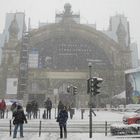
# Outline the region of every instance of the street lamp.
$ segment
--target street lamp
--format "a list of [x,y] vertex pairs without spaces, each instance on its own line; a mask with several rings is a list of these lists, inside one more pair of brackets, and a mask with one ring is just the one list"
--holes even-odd
[[[89,93],[89,138],[92,138],[92,94],[90,90]],[[88,63],[89,71],[89,79],[93,78],[92,77],[92,72],[91,74],[92,68],[92,63],[90,62]]]
[[59,89],[54,89],[54,93],[55,103],[55,114],[54,115],[56,120],[57,116],[56,114],[57,102],[58,90]]

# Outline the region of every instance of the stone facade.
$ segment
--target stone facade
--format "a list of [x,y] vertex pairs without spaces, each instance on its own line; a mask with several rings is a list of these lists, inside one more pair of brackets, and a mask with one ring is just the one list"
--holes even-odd
[[[87,85],[87,79],[89,78],[89,74],[88,63],[91,62],[92,64],[92,76],[99,76],[104,80],[102,84],[101,92],[96,99],[97,105],[101,105],[104,101],[111,102],[111,97],[116,94],[121,92],[125,89],[124,80],[124,70],[131,68],[131,53],[129,47],[125,48],[111,39],[107,36],[101,32],[88,26],[76,23],[69,15],[63,17],[63,19],[61,22],[47,25],[29,32],[30,37],[28,46],[28,50],[29,56],[36,50],[37,58],[34,60],[38,65],[34,67],[28,67],[28,83],[27,94],[24,96],[27,100],[38,99],[40,103],[49,95],[54,102],[57,95],[57,101],[60,96],[64,94],[69,98],[68,94],[66,90],[68,85],[72,85],[77,86],[78,90],[78,94],[73,98],[74,106],[84,106],[88,104]],[[22,45],[18,40],[17,44],[13,45],[9,41],[9,45],[15,46],[16,54],[19,55],[19,50]],[[3,67],[4,75],[10,75],[10,73],[5,71],[5,67]],[[6,62],[3,58],[3,66],[7,66]],[[16,70],[15,72],[18,78],[18,71]],[[55,89],[57,89],[57,93],[54,93]],[[9,50],[5,47],[5,51]],[[14,65],[11,62],[10,65]],[[16,67],[18,69],[18,63]],[[28,57],[32,60],[33,58]]]

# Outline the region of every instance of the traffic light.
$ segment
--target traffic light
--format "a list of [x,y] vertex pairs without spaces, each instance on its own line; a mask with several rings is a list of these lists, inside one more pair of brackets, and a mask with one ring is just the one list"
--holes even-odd
[[94,92],[94,80],[95,79],[91,78],[87,80],[87,93],[89,94]]
[[100,88],[100,85],[98,84],[102,83],[103,79],[101,78],[96,77],[95,79],[94,77],[94,88],[93,95],[96,95],[100,93],[100,89],[99,91]]
[[79,92],[78,91],[76,86],[73,86],[73,95],[75,95]]
[[93,77],[89,79],[88,78],[87,85],[87,90],[88,94],[96,95],[100,93],[99,89],[100,89],[99,83],[100,84],[103,80],[104,79],[97,77]]
[[72,85],[70,86],[68,86],[67,89],[67,93],[69,93],[75,95],[78,93],[77,87]]

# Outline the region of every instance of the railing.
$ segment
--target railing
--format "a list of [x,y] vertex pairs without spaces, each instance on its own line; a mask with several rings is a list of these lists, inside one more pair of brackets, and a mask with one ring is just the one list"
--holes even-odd
[[[28,120],[28,124],[24,124],[24,132],[27,133],[38,133],[40,138],[41,134],[42,133],[49,133],[47,132],[55,133],[59,133],[59,126],[55,119],[50,121],[44,120],[37,120],[33,119],[35,120]],[[73,120],[69,121],[67,125],[67,129],[68,133],[89,133],[89,123],[86,121],[85,121],[82,123],[77,120],[78,121],[71,121]],[[92,125],[92,132],[95,133],[104,133],[106,137],[109,132],[110,134],[110,126],[112,123],[116,123],[116,121],[109,122],[105,121],[106,122],[100,122],[94,121]],[[1,123],[0,128],[0,132],[9,132],[10,137],[11,136],[14,128],[14,126],[11,120],[5,122]]]
[[[39,118],[35,119],[28,120],[28,124],[25,124],[24,127],[24,132],[29,133],[38,133],[40,137],[41,135],[41,133],[45,133],[49,132],[54,133],[59,133],[59,126],[54,117],[55,115],[54,109],[53,108],[52,114],[52,118],[51,120],[43,119],[42,118],[43,111],[44,109],[38,111],[38,117]],[[90,110],[87,108],[82,108],[74,111],[80,115],[78,119],[74,118],[75,119],[70,119],[68,120],[67,129],[68,133],[89,133],[89,121],[88,116],[89,116],[87,112]],[[114,123],[117,123],[117,121],[93,121],[92,124],[92,132],[95,133],[104,133],[106,137],[110,132],[110,125]],[[0,119],[0,132],[9,132],[10,137],[11,136],[13,131],[14,126],[12,122],[12,115],[11,111],[7,112],[5,112],[5,118],[3,122],[3,119]],[[100,111],[110,110],[110,109],[103,109],[97,108],[93,110]],[[98,117],[98,113],[97,116],[95,117]],[[112,111],[112,108],[111,110]]]

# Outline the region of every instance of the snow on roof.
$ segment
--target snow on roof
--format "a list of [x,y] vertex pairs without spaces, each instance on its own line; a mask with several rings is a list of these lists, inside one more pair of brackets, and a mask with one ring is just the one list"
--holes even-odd
[[115,98],[121,99],[126,98],[126,92],[124,91],[122,92],[121,93],[114,96],[112,97]]
[[140,72],[140,67],[136,67],[138,68],[126,70],[125,73],[125,74],[137,72]]

